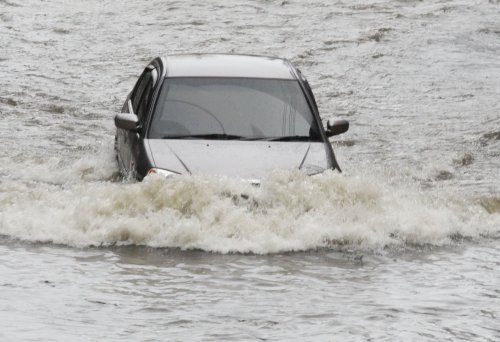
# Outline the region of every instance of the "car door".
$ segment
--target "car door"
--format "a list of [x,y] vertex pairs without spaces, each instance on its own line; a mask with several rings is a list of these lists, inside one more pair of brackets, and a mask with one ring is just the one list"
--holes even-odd
[[[142,128],[145,126],[151,105],[152,96],[158,77],[158,71],[152,66],[148,66],[144,71],[135,86],[128,101],[128,112],[137,115]],[[123,140],[122,142],[123,148],[120,148],[122,164],[126,171],[134,173],[136,172],[137,160],[139,159],[144,136],[144,132],[141,128],[139,131],[124,131],[122,135]]]

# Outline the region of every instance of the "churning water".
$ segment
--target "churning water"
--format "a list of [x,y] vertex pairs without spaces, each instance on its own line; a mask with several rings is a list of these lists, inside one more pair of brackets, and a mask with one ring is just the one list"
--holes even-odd
[[[159,340],[320,340],[458,340],[497,341],[500,337],[500,3],[495,0],[460,1],[366,0],[339,1],[126,1],[0,0],[0,341]],[[190,52],[228,52],[274,55],[289,58],[311,81],[323,118],[345,118],[351,122],[350,132],[331,141],[344,173],[329,172],[311,178],[294,171],[269,173],[258,189],[236,179],[196,176],[150,177],[141,183],[120,179],[113,152],[114,118],[144,65],[156,55]]]

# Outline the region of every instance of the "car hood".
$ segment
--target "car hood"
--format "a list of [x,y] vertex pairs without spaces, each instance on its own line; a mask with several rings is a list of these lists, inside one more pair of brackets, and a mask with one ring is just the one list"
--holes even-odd
[[153,161],[156,167],[178,173],[220,175],[250,179],[259,179],[266,173],[275,169],[300,169],[309,174],[319,173],[331,167],[327,154],[325,144],[321,142],[280,142],[258,141],[212,140],[195,140],[149,139],[148,143]]

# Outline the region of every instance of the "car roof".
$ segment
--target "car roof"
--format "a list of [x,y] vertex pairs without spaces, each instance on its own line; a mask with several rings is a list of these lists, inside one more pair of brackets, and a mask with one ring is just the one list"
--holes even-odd
[[295,74],[292,66],[288,60],[279,58],[262,56],[226,54],[191,54],[187,55],[170,55],[164,58],[166,66],[166,77],[232,77],[255,78],[288,79],[296,79]]

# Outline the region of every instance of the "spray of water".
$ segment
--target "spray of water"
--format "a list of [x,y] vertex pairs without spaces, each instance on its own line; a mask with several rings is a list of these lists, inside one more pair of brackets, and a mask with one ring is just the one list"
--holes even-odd
[[346,175],[330,172],[312,177],[293,171],[272,172],[264,178],[259,188],[244,181],[222,177],[182,176],[166,179],[160,176],[150,176],[142,183],[115,181],[116,171],[111,150],[106,150],[93,156],[75,160],[71,166],[61,167],[57,161],[26,170],[14,177],[5,179],[0,183],[0,235],[33,242],[48,242],[79,247],[119,245],[145,245],[155,247],[175,247],[183,249],[198,249],[223,253],[234,252],[273,253],[287,251],[300,251],[321,248],[352,248],[379,250],[389,247],[402,248],[424,245],[446,245],[463,238],[472,239],[498,235],[500,218],[497,199],[468,200],[452,194],[438,195],[421,190],[417,187],[390,184],[374,176]]

